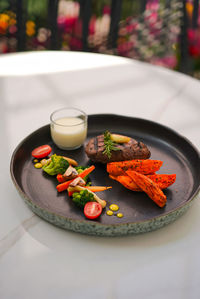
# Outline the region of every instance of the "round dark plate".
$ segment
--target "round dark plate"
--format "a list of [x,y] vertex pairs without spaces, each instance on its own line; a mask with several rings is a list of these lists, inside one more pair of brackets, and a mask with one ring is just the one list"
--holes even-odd
[[[186,139],[170,129],[157,123],[142,119],[109,114],[100,115],[90,115],[88,119],[88,139],[92,137],[100,134],[106,130],[116,133],[127,135],[145,143],[149,148],[151,152],[151,159],[156,159],[164,161],[159,173],[169,174],[176,173],[177,177],[176,182],[170,187],[164,191],[167,197],[167,205],[163,208],[159,208],[145,193],[129,191],[117,182],[110,179],[106,171],[105,165],[99,164],[95,164],[96,168],[90,176],[93,185],[99,185],[112,186],[113,188],[104,192],[99,193],[99,196],[107,201],[107,206],[98,220],[87,220],[84,216],[83,211],[76,207],[68,197],[66,192],[57,193],[56,187],[57,183],[56,178],[48,175],[41,170],[34,167],[32,159],[31,152],[34,148],[43,144],[48,144],[53,148],[53,153],[68,156],[78,161],[80,165],[89,165],[94,164],[87,158],[83,147],[73,151],[64,151],[57,148],[51,139],[49,124],[43,127],[34,132],[22,141],[15,150],[12,156],[11,163],[11,175],[14,183],[17,189],[26,202],[33,211],[44,219],[58,226],[78,232],[89,234],[105,236],[111,236],[141,233],[157,229],[173,221],[185,212],[191,204],[194,198],[198,195],[200,187],[200,158],[199,153],[195,147]],[[121,209],[118,211],[123,213],[125,217],[110,216],[106,215],[106,211],[111,203],[117,203]]]

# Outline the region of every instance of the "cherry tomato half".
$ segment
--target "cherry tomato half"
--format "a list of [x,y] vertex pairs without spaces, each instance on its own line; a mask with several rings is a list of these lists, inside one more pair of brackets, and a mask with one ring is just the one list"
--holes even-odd
[[89,202],[85,204],[84,209],[84,215],[87,217],[85,218],[91,219],[95,219],[101,215],[102,211],[102,206],[97,202]]
[[48,145],[43,145],[41,146],[40,146],[34,149],[31,154],[32,154],[32,156],[38,159],[44,158],[45,157],[49,155],[52,150],[52,148]]

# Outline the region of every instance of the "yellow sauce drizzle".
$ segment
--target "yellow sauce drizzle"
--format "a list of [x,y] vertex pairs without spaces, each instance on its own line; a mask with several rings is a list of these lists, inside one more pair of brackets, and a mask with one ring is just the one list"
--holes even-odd
[[109,206],[110,210],[114,211],[118,211],[119,210],[119,206],[115,204],[112,204]]

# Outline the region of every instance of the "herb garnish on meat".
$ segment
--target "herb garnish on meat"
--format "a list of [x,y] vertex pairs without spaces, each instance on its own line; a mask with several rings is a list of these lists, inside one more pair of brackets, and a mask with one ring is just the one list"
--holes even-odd
[[105,154],[109,157],[107,158],[111,158],[111,152],[114,151],[120,150],[117,146],[116,148],[116,143],[112,140],[111,139],[111,133],[109,131],[105,131],[104,134],[104,139],[105,151],[104,149],[103,154]]

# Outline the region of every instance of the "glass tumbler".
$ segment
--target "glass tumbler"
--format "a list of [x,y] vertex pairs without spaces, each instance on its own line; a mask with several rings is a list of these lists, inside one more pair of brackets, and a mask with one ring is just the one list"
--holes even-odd
[[50,126],[51,136],[53,141],[60,149],[67,150],[71,150],[76,149],[83,145],[87,135],[87,122],[88,118],[86,113],[76,108],[68,107],[70,108],[62,108],[55,111],[51,114],[50,119]]

